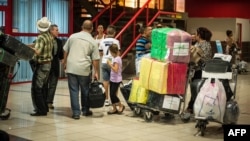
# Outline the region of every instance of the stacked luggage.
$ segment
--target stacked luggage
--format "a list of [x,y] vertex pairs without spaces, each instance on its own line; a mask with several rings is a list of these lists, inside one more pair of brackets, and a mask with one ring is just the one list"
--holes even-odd
[[34,54],[34,50],[19,41],[13,37],[9,35],[6,35],[2,33],[0,33],[0,119],[5,120],[9,118],[11,109],[6,108],[10,86],[12,80],[15,76],[16,72],[14,75],[13,71],[15,66],[19,59],[29,60],[32,59],[32,58]]
[[143,110],[143,116],[146,121],[151,121],[154,114],[161,112],[175,114],[179,114],[180,112],[181,102],[185,101],[184,99],[186,92],[188,76],[188,65],[190,58],[190,51],[191,35],[188,33],[179,29],[173,28],[158,28],[152,30],[152,36],[151,58],[142,58],[140,66],[140,74],[138,79],[133,79],[131,93],[128,102],[135,103],[135,113],[140,115]]

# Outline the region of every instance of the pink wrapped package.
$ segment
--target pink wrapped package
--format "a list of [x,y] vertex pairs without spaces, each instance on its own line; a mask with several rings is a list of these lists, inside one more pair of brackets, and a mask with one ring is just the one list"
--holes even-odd
[[184,31],[178,29],[174,29],[176,30],[173,30],[168,33],[166,33],[167,39],[167,46],[168,50],[166,55],[166,59],[173,62],[188,63],[189,63],[190,59],[190,51],[191,35],[188,33]]

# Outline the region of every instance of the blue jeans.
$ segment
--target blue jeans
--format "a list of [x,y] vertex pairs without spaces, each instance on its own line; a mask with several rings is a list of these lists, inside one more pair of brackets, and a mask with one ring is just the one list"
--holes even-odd
[[79,91],[80,89],[81,99],[81,105],[83,114],[89,112],[88,96],[89,90],[89,85],[91,81],[90,76],[82,76],[69,73],[68,74],[68,85],[70,94],[71,108],[74,116],[75,115],[80,115],[81,113],[79,101]]

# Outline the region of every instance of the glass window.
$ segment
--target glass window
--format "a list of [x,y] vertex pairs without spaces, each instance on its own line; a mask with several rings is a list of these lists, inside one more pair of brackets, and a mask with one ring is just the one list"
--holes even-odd
[[0,0],[0,6],[6,6],[7,4],[7,0]]

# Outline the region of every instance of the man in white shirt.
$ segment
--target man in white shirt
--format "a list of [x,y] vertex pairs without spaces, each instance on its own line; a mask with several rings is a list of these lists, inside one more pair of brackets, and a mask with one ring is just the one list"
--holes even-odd
[[111,44],[117,44],[120,51],[120,44],[119,40],[115,39],[116,30],[114,26],[111,25],[107,27],[107,34],[105,38],[106,39],[101,40],[99,48],[100,54],[102,57],[102,63],[101,67],[102,71],[103,82],[105,90],[105,94],[106,98],[105,102],[105,106],[108,106],[110,104],[109,99],[109,87],[110,73],[111,69],[110,68],[107,64],[107,60],[112,60],[113,57],[111,55],[109,51],[109,48]]

